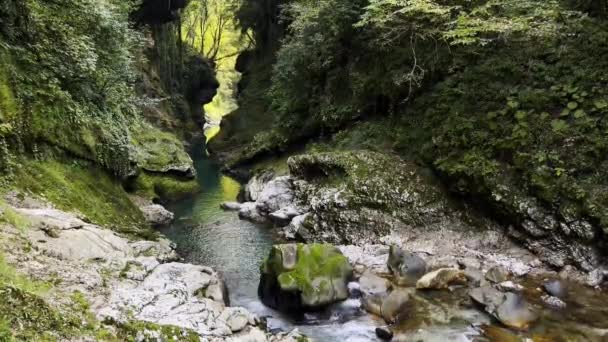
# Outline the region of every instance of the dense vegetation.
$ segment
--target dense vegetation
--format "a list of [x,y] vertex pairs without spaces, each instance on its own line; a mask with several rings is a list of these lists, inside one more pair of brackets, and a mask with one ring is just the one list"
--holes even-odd
[[287,1],[251,0],[244,2],[238,14],[243,30],[252,29],[258,42],[257,49],[241,56],[240,60],[245,76],[239,101],[248,111],[239,111],[224,124],[225,130],[211,146],[225,161],[229,168],[246,165],[263,157],[287,150],[294,144],[322,137],[322,149],[355,149],[364,148],[393,153],[431,167],[451,189],[474,200],[511,224],[521,225],[525,219],[521,203],[537,203],[560,222],[590,222],[595,230],[565,232],[572,239],[603,244],[608,231],[606,154],[608,150],[608,59],[608,4],[604,1],[503,1],[359,0]]

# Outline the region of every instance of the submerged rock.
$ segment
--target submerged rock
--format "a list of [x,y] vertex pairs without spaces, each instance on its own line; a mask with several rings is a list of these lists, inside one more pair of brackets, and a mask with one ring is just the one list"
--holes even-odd
[[383,301],[381,307],[381,314],[385,321],[390,324],[397,322],[400,319],[406,317],[410,312],[409,308],[413,301],[410,291],[401,288],[397,288],[390,293]]
[[258,293],[263,303],[270,307],[286,312],[298,312],[317,309],[348,298],[348,289],[347,285],[353,273],[352,268],[348,261],[335,246],[324,244],[287,244],[273,246],[268,258],[261,267],[261,278]]
[[378,276],[368,271],[367,271],[359,278],[360,290],[364,296],[378,294],[382,294],[387,292],[390,286],[390,282],[386,279]]
[[426,273],[427,266],[424,260],[416,255],[405,251],[393,245],[390,248],[387,266],[389,270],[393,275],[396,283],[401,286],[414,286],[419,279]]
[[552,296],[560,298],[564,298],[565,297],[567,292],[565,284],[561,281],[556,279],[554,280],[547,281],[543,283],[543,288],[546,292]]
[[446,289],[452,285],[463,285],[467,283],[467,278],[464,272],[460,270],[451,268],[442,268],[429,273],[425,275],[417,281],[416,286],[417,289]]
[[486,312],[492,315],[502,323],[510,328],[521,329],[527,329],[532,323],[538,319],[538,315],[534,312],[521,294],[505,293],[489,286],[474,289],[469,292],[470,297],[477,303],[483,306]]

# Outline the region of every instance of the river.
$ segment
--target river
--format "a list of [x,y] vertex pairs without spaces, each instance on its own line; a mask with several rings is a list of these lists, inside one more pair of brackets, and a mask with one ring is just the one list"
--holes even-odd
[[[192,154],[202,190],[198,195],[173,204],[168,207],[177,215],[174,224],[160,231],[177,244],[178,253],[189,263],[211,266],[222,274],[229,290],[230,306],[243,306],[260,317],[266,318],[270,329],[288,331],[296,327],[303,333],[320,342],[352,342],[379,341],[375,335],[375,327],[384,323],[361,311],[359,299],[350,299],[336,305],[323,312],[305,315],[296,321],[264,306],[258,298],[259,267],[274,243],[282,242],[273,233],[272,227],[239,220],[236,213],[220,210],[221,202],[235,201],[240,189],[240,183],[222,174],[219,168],[206,155],[204,141],[194,146]],[[405,328],[411,332],[407,340],[436,341],[465,341],[480,340],[480,329],[496,327],[488,316],[478,310],[462,305],[463,300],[468,297],[465,290],[450,293],[441,291],[422,294],[428,304],[416,312]],[[608,333],[608,297],[605,293],[570,283],[568,308],[562,311],[546,309],[542,310],[540,319],[528,336],[552,336],[545,340],[583,341],[590,340],[595,341],[597,334]],[[540,286],[540,279],[521,279],[526,288],[532,291]],[[537,307],[541,307],[542,303],[536,302]]]
[[202,190],[198,195],[170,205],[169,209],[175,213],[176,219],[174,224],[160,231],[176,243],[178,253],[189,263],[210,266],[219,271],[225,280],[229,291],[230,305],[244,307],[261,317],[266,317],[271,329],[289,330],[296,327],[305,334],[321,342],[362,341],[377,341],[374,330],[376,324],[371,317],[360,311],[358,300],[348,300],[333,307],[324,312],[308,315],[301,320],[296,321],[264,306],[258,298],[257,291],[260,276],[259,267],[269,251],[273,243],[280,242],[273,234],[271,227],[239,220],[236,213],[220,210],[220,204],[224,201],[235,201],[241,186],[237,181],[221,173],[219,168],[207,157],[203,143],[198,143],[193,148],[192,154],[198,174],[198,181]]

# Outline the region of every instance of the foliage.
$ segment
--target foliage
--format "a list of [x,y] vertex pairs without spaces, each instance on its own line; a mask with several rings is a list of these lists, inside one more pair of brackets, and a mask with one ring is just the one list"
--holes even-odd
[[20,105],[21,112],[12,118],[12,123],[20,139],[17,144],[29,149],[41,142],[47,142],[61,147],[82,158],[95,161],[118,174],[126,174],[128,163],[128,123],[137,113],[137,97],[133,88],[134,77],[133,54],[140,44],[140,35],[129,27],[128,18],[131,2],[81,0],[75,1],[60,0],[49,3],[36,0],[17,2],[10,0],[3,5],[4,10],[0,12],[0,21],[8,24],[0,37],[2,54],[10,56],[11,62],[7,66],[13,89]]
[[15,171],[15,177],[9,182],[8,186],[33,193],[51,202],[60,209],[78,212],[94,223],[106,226],[123,233],[135,235],[150,235],[151,231],[146,226],[142,215],[139,210],[130,200],[127,194],[120,184],[103,170],[85,161],[71,160],[49,161],[39,161],[20,159],[21,167]]
[[128,185],[129,190],[132,190],[134,194],[151,200],[167,202],[168,201],[175,201],[196,193],[200,191],[200,186],[196,180],[186,180],[173,176],[143,171],[132,183]]

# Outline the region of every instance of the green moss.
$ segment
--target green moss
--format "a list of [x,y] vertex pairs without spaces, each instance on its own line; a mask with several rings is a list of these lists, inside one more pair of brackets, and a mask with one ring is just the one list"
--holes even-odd
[[273,246],[269,257],[262,269],[275,275],[282,289],[286,291],[301,291],[304,301],[309,303],[316,302],[315,298],[325,298],[331,293],[332,283],[332,279],[348,279],[352,274],[352,269],[346,257],[334,246],[327,244],[297,244],[297,251],[296,264],[288,269],[285,268],[283,256],[291,250],[292,245],[277,245]]
[[151,173],[144,171],[137,177],[132,185],[133,192],[139,196],[153,200],[158,199],[165,201],[175,201],[196,193],[200,191],[200,186],[196,180],[192,179],[186,179],[165,174]]
[[24,217],[8,206],[3,204],[1,199],[0,201],[0,222],[4,222],[9,224],[22,231],[24,231],[28,229],[31,223]]
[[0,286],[8,286],[16,288],[29,293],[36,294],[40,295],[45,293],[51,289],[52,285],[46,282],[34,281],[18,273],[15,268],[8,264],[6,262],[3,255],[0,252]]
[[131,143],[135,146],[135,157],[138,164],[145,170],[153,172],[165,172],[173,169],[176,167],[193,167],[191,158],[186,152],[183,143],[173,134],[161,130],[153,126],[145,124],[141,124],[132,129]]
[[125,323],[118,325],[119,330],[118,334],[122,341],[132,342],[136,341],[135,337],[139,332],[143,332],[144,337],[144,341],[148,342],[157,341],[157,339],[149,332],[158,332],[161,336],[161,340],[166,341],[172,341],[177,340],[187,342],[196,342],[200,341],[200,337],[193,331],[173,326],[165,325],[160,325],[148,322],[140,321],[129,321]]
[[70,164],[66,162],[52,161],[38,161],[22,159],[20,167],[15,170],[15,176],[9,186],[35,194],[49,201],[62,210],[79,212],[85,216],[88,221],[128,234],[138,234],[149,235],[151,231],[146,225],[143,216],[140,211],[131,201],[119,182],[102,170],[82,161],[74,161]]

